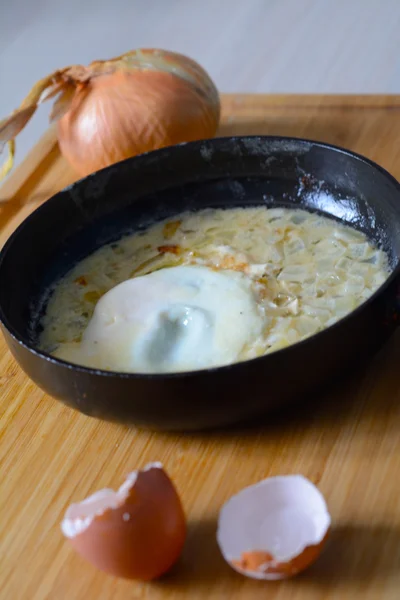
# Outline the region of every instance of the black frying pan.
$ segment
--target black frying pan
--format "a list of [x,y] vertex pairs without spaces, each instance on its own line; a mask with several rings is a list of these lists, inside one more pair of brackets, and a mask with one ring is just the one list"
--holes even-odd
[[[88,415],[162,429],[200,429],[232,424],[301,398],[314,389],[335,379],[372,354],[392,332],[398,313],[398,288],[400,268],[400,185],[393,177],[371,161],[339,148],[305,140],[267,137],[238,137],[196,142],[165,149],[130,159],[85,178],[54,196],[25,220],[8,241],[0,256],[0,320],[6,340],[15,358],[28,375],[49,394]],[[304,341],[270,355],[235,365],[184,374],[156,375],[123,374],[98,371],[65,363],[37,350],[38,321],[45,305],[47,287],[79,260],[103,244],[116,239],[123,233],[145,227],[157,220],[166,218],[188,209],[242,206],[255,204],[296,206],[324,212],[365,232],[389,253],[393,273],[387,282],[364,304],[335,325]]]

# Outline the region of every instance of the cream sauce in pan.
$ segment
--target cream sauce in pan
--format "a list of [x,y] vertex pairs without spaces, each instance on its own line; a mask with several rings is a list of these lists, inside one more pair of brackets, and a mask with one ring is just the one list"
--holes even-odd
[[70,362],[108,370],[132,372],[177,372],[230,364],[275,351],[304,339],[333,324],[353,310],[375,292],[390,274],[387,255],[362,233],[330,218],[299,209],[252,207],[229,209],[210,209],[182,214],[172,220],[157,223],[145,231],[134,233],[101,248],[80,262],[55,286],[42,321],[41,348]]

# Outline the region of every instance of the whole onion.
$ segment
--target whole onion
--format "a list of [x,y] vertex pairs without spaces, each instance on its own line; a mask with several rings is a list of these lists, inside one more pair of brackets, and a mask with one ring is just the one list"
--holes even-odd
[[214,136],[218,126],[220,113],[220,103],[217,89],[208,75],[196,62],[180,54],[157,49],[139,49],[107,61],[96,61],[87,66],[72,66],[56,71],[36,84],[18,110],[9,117],[0,122],[0,151],[8,141],[10,145],[10,158],[3,168],[3,177],[11,169],[14,152],[13,140],[29,120],[40,103],[51,98],[57,97],[50,116],[51,121],[57,120],[58,141],[62,153],[79,175],[83,176],[121,160],[148,151],[186,141],[208,138]]

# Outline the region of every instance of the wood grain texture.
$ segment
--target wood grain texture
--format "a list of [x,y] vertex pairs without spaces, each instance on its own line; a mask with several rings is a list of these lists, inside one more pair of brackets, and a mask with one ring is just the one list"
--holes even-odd
[[[396,334],[369,365],[304,408],[288,411],[251,429],[198,435],[155,434],[84,417],[48,397],[25,377],[6,349],[3,339],[0,343],[0,460],[2,477],[0,483],[0,598],[20,600],[68,599],[103,600],[235,598],[250,600],[266,596],[272,600],[375,600],[392,600],[399,598],[400,570],[400,435],[400,382],[398,376],[400,337]],[[178,487],[189,519],[189,536],[182,559],[170,575],[153,585],[128,582],[103,575],[75,555],[60,534],[59,523],[68,504],[102,487],[118,486],[127,472],[152,460],[161,460]],[[270,475],[300,472],[319,485],[330,507],[335,527],[326,550],[316,565],[303,575],[286,582],[256,582],[237,575],[221,560],[215,538],[217,513],[223,502],[239,489]],[[221,135],[242,134],[272,134],[302,136],[346,146],[377,161],[400,178],[399,144],[400,126],[400,97],[246,96],[224,96]],[[50,145],[50,152],[37,161],[38,166],[9,198],[0,205],[1,243],[31,210],[75,177],[58,153],[57,147]]]

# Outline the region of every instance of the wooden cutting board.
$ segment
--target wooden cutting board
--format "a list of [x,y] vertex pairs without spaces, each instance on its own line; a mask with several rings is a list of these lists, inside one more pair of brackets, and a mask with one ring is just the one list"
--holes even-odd
[[[0,465],[0,598],[10,600],[104,600],[206,598],[318,600],[399,599],[400,577],[400,380],[398,374],[400,338],[397,333],[368,366],[337,388],[320,397],[317,406],[287,412],[279,418],[267,418],[257,428],[199,435],[155,434],[88,418],[51,399],[25,377],[0,339]],[[67,505],[105,486],[118,487],[127,472],[154,460],[161,460],[178,487],[189,519],[189,534],[183,557],[170,575],[158,583],[146,584],[117,580],[99,572],[74,554],[60,532],[59,524]],[[240,577],[223,562],[216,544],[216,519],[222,503],[240,489],[269,475],[302,473],[318,485],[326,497],[335,526],[326,550],[315,566],[301,576],[285,582],[258,582]],[[221,135],[244,134],[270,134],[306,137],[346,146],[375,160],[400,179],[400,96],[287,96],[233,95],[224,97]],[[21,220],[49,196],[76,178],[59,154],[52,129],[0,190],[1,244]]]

